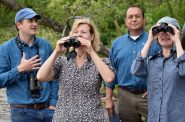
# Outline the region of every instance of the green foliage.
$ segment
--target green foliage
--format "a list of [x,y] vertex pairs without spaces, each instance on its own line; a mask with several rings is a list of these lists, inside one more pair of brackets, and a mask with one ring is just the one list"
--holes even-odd
[[[23,7],[30,7],[42,14],[56,21],[62,25],[65,25],[67,19],[73,16],[88,16],[94,21],[98,28],[100,33],[102,42],[108,47],[110,47],[113,40],[119,36],[127,32],[127,30],[124,24],[124,19],[126,8],[130,5],[136,4],[141,6],[145,11],[145,15],[147,22],[145,28],[147,31],[156,23],[158,19],[164,16],[170,16],[176,18],[179,22],[181,27],[185,20],[185,5],[184,7],[185,1],[183,0],[164,0],[166,1],[158,0],[134,0],[130,1],[126,0],[17,0],[19,4]],[[16,35],[16,31],[13,26],[14,26],[14,18],[17,11],[12,11],[7,8],[2,4],[0,4],[0,43],[1,43],[11,38]],[[51,28],[43,27],[42,26],[37,35],[49,39],[54,47],[57,39],[61,38],[61,33],[54,32]]]
[[55,32],[51,29],[47,27],[41,26],[40,27],[40,28],[37,34],[38,36],[46,39],[49,41],[51,42],[49,43],[51,43],[53,47],[55,47],[57,40],[61,38],[62,34],[57,32]]

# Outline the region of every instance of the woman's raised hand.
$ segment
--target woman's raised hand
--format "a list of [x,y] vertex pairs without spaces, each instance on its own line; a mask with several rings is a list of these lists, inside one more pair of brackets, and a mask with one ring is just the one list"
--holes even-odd
[[65,51],[66,49],[64,46],[64,42],[70,39],[70,36],[68,36],[63,38],[62,38],[57,41],[56,45],[55,50],[57,53],[61,53]]

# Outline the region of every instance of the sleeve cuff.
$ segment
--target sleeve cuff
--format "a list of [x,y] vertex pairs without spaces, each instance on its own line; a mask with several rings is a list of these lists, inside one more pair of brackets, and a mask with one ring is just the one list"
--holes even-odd
[[9,74],[10,79],[12,79],[10,82],[10,83],[17,80],[18,78],[19,80],[19,75],[20,77],[18,70],[18,68],[16,67],[12,69]]
[[140,53],[138,53],[136,58],[139,60],[143,60],[147,58],[143,58],[141,55],[141,51],[138,52]]
[[55,99],[50,99],[49,104],[51,106],[56,106],[57,102],[57,100]]
[[179,57],[177,59],[177,63],[179,63],[183,61],[185,61],[185,53],[184,53]]
[[112,89],[113,91],[115,87],[114,81],[110,83],[105,82],[106,87],[108,87]]

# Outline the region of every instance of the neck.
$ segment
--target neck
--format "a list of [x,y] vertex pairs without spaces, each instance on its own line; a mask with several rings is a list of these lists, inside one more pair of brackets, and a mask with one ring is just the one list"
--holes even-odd
[[143,30],[130,30],[129,33],[130,31],[130,36],[137,36],[141,35],[142,31]]
[[25,35],[21,33],[19,33],[19,37],[22,41],[26,42],[29,46],[30,45],[33,43],[34,37],[35,36],[31,36]]
[[80,59],[86,59],[87,57],[87,55],[85,51],[81,50],[80,51],[77,47],[76,52],[77,50],[77,58],[76,56],[77,60]]
[[82,67],[82,66],[87,58],[87,55],[85,51],[77,49],[76,52],[77,50],[76,63],[79,68]]
[[168,48],[163,48],[163,52],[162,52],[164,57],[166,58],[170,56],[171,50]]

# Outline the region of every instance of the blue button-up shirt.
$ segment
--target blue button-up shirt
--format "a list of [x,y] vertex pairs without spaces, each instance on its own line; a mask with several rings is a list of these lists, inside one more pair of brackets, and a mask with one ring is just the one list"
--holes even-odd
[[16,42],[16,38],[14,38],[1,45],[0,48],[0,88],[5,87],[7,88],[7,92],[8,102],[11,104],[30,104],[42,102],[47,102],[51,105],[56,105],[58,96],[58,82],[56,81],[45,82],[41,82],[41,86],[42,88],[40,94],[41,92],[41,96],[37,99],[33,99],[30,94],[29,86],[27,78],[27,74],[26,72],[20,73],[18,72],[18,68],[17,68],[21,61],[22,55],[22,50],[26,55],[26,59],[29,59],[34,56],[38,54],[37,47],[37,43],[39,47],[39,55],[41,59],[42,57],[42,63],[49,57],[52,52],[52,48],[49,42],[45,40],[40,38],[36,38],[31,46],[24,46],[21,51]]
[[[111,84],[105,84],[108,86],[112,88],[114,88],[114,84],[118,84],[118,86],[125,86],[130,88],[141,89],[146,89],[146,79],[144,78],[137,77],[132,75],[130,72],[131,65],[135,59],[137,55],[137,54],[143,47],[148,38],[148,34],[147,32],[143,32],[136,40],[133,40],[128,33],[120,37],[119,37],[113,42],[112,47],[110,51],[110,60],[113,67],[115,68],[116,72],[116,76],[114,82]],[[153,55],[159,51],[159,47],[157,43],[154,43],[154,44],[150,50],[150,55]]]
[[184,109],[185,111],[185,54],[178,58],[176,56],[176,52],[172,51],[171,50],[171,54],[168,58],[164,58],[161,52],[152,57],[144,58],[142,58],[139,52],[138,56],[132,66],[131,71],[133,74],[142,77],[146,77],[147,79],[148,104],[148,122],[185,122]]

